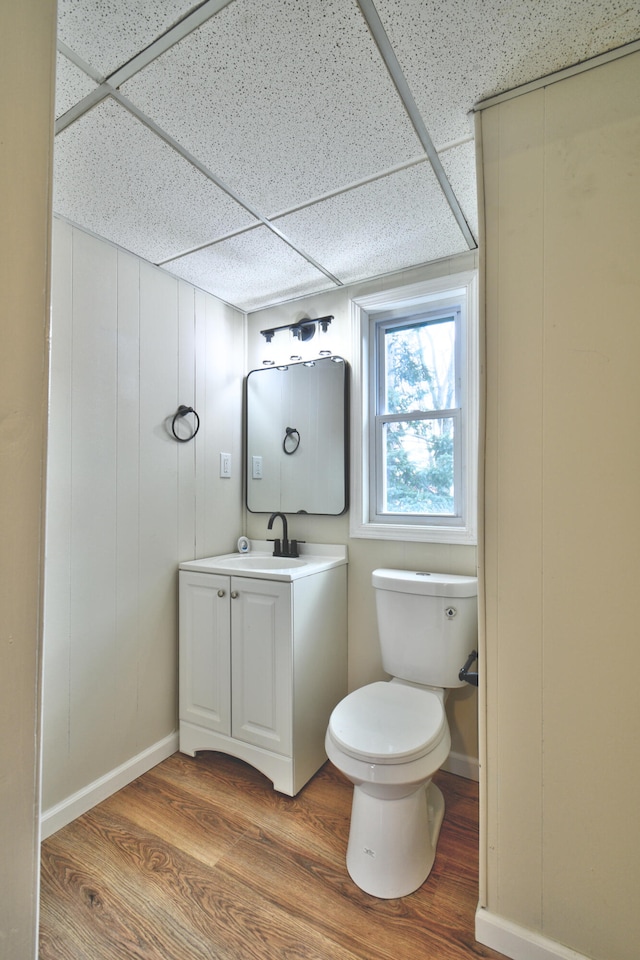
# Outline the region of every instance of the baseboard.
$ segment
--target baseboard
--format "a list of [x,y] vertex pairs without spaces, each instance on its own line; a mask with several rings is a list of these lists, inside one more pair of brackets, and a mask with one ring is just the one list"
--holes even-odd
[[505,919],[479,906],[476,912],[475,925],[475,935],[477,940],[484,945],[503,954],[512,960],[589,960],[585,955],[578,953],[563,945]]
[[479,782],[479,763],[478,759],[454,752],[450,752],[448,757],[441,769],[456,775]]
[[45,839],[153,767],[177,751],[179,744],[178,732],[176,731],[62,801],[54,806],[41,813],[41,839]]

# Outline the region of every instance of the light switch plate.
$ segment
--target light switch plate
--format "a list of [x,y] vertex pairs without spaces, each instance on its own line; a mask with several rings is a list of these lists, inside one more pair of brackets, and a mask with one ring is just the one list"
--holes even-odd
[[222,452],[220,454],[220,478],[231,478],[231,454]]

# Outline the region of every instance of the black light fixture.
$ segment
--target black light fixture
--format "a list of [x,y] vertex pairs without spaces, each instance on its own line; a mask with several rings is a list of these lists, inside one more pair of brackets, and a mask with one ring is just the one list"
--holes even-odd
[[294,338],[304,342],[311,340],[314,336],[316,331],[316,326],[319,326],[322,331],[326,333],[327,329],[334,317],[332,315],[315,319],[305,318],[294,323],[267,329],[260,331],[261,335],[265,337],[266,342],[270,343],[277,332],[284,330],[289,330]]

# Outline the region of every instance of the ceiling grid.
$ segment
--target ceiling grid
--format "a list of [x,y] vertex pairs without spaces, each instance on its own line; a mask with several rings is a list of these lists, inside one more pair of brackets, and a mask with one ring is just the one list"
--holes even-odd
[[464,0],[158,0],[59,0],[54,212],[185,279],[244,311],[409,268],[475,247],[477,234],[474,148],[469,115],[476,103],[632,42],[640,36],[640,10],[613,0],[523,0],[517,5],[491,0],[471,6]]

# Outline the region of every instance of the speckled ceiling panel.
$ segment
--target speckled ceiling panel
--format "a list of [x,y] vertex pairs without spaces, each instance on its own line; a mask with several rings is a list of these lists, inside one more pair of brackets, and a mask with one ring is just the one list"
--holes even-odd
[[424,154],[355,2],[342,0],[236,0],[122,86],[122,92],[230,186],[267,217]]
[[201,4],[195,0],[107,0],[58,0],[58,37],[88,63],[105,76],[127,61],[140,50],[146,47],[192,9]]
[[423,0],[375,0],[376,6],[430,134],[437,147],[470,134],[466,115],[476,101],[510,89],[636,39],[640,36],[640,4],[626,0],[489,0],[440,0],[436,3]]
[[56,70],[56,119],[68,110],[78,101],[95,89],[97,84],[81,70],[64,56],[58,52]]
[[428,162],[423,162],[291,214],[276,221],[278,227],[295,242],[304,245],[305,249],[344,283],[351,282],[395,271],[442,257],[465,251],[468,247],[452,215]]
[[478,235],[477,179],[476,174],[475,141],[470,141],[447,149],[439,154],[440,160],[467,222],[477,242]]
[[182,258],[164,264],[165,269],[243,310],[250,311],[270,303],[335,288],[335,284],[301,257],[266,227],[259,227]]
[[54,206],[55,212],[153,262],[177,255],[254,222],[250,215],[177,153],[152,133],[123,107],[109,97],[56,137],[55,148]]

